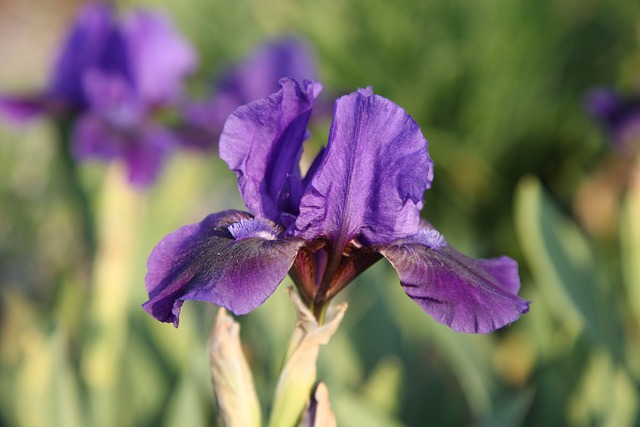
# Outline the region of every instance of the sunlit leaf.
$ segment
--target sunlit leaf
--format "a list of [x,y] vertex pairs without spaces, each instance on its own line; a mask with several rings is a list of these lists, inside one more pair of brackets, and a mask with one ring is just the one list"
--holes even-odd
[[587,239],[573,221],[565,215],[559,209],[544,192],[542,185],[536,178],[526,177],[520,181],[516,193],[515,218],[519,239],[530,267],[538,285],[543,290],[545,299],[554,310],[557,317],[574,326],[583,323],[586,332],[595,342],[604,344],[620,361],[621,353],[619,312],[609,288],[604,287],[600,280],[602,266],[598,261],[593,249]]

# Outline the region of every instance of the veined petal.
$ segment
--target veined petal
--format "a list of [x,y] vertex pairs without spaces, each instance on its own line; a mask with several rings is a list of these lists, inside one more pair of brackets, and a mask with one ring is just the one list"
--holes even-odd
[[189,42],[178,33],[168,18],[162,14],[148,11],[139,10],[130,15],[123,25],[125,35],[130,54],[137,94],[149,104],[165,103],[172,100],[182,92],[182,80],[197,67],[197,56]]
[[419,225],[419,211],[422,206],[423,193],[430,186],[433,176],[433,165],[427,150],[427,142],[416,123],[401,107],[382,97],[375,95],[368,88],[337,99],[327,149],[300,202],[300,213],[296,221],[296,234],[308,240],[320,237],[327,238],[340,247],[359,234],[372,244],[385,244],[417,233]]
[[238,183],[241,195],[248,209],[257,216],[270,219],[279,223],[280,212],[277,204],[282,202],[279,196],[289,177],[299,177],[299,162],[306,133],[306,128],[311,112],[313,101],[321,89],[321,84],[307,81],[303,85],[292,79],[281,79],[282,90],[267,97],[237,108],[226,121],[220,140],[220,156],[238,176]]
[[210,215],[201,222],[183,227],[166,236],[153,250],[148,260],[148,270],[145,280],[150,299],[142,306],[156,319],[165,322],[172,322],[177,328],[180,309],[184,300],[203,300],[224,307],[237,314],[245,314],[257,308],[272,294],[288,272],[303,241],[293,238],[280,238],[281,230],[269,221],[254,218],[250,214],[232,210]]
[[458,252],[441,239],[431,239],[429,245],[423,236],[414,242],[406,242],[382,247],[379,252],[389,260],[399,274],[401,284],[408,295],[437,321],[446,325],[459,332],[470,333],[488,333],[513,322],[529,310],[529,303],[516,295],[520,286],[517,263],[512,259],[505,257],[490,259],[476,259],[468,257]]

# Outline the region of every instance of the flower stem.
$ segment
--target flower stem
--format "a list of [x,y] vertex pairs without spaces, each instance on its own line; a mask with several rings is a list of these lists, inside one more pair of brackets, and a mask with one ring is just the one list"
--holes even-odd
[[87,256],[87,261],[90,267],[94,259],[97,246],[94,217],[88,196],[81,184],[76,161],[72,158],[71,151],[71,128],[72,122],[69,120],[59,120],[56,124],[58,135],[58,151],[60,167],[67,190],[73,202],[76,214],[79,218],[81,231]]

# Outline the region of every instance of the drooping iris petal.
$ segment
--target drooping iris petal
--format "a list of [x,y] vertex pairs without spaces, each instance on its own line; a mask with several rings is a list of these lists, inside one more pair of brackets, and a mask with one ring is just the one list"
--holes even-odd
[[491,259],[476,259],[465,256],[451,247],[437,234],[427,232],[413,242],[409,239],[392,245],[384,245],[379,252],[389,260],[399,274],[401,284],[408,295],[437,321],[446,325],[459,332],[470,333],[488,333],[513,322],[529,310],[529,303],[517,296],[520,284],[516,262],[510,258],[502,257]]
[[300,83],[292,79],[281,79],[282,90],[266,98],[256,101],[239,108],[228,118],[220,138],[220,156],[238,176],[238,183],[241,195],[248,209],[257,216],[270,219],[279,223],[280,212],[277,205],[282,202],[280,197],[283,188],[290,177],[299,177],[299,162],[313,101],[321,89],[320,83],[310,82]]
[[177,144],[175,136],[169,131],[161,127],[149,124],[135,131],[133,135],[124,134],[109,127],[108,123],[96,116],[89,114],[85,114],[78,119],[74,128],[73,145],[73,153],[75,158],[82,161],[92,159],[109,160],[117,158],[123,159],[127,170],[127,175],[130,183],[140,188],[145,188],[152,184],[160,173],[168,155]]
[[194,70],[197,64],[197,57],[189,42],[178,33],[168,18],[158,13],[140,10],[132,13],[124,23],[123,28],[130,54],[137,93],[146,103],[155,104],[171,101],[181,93],[183,79]]
[[174,134],[170,131],[159,126],[149,123],[139,129],[136,138],[124,148],[124,158],[127,169],[128,180],[131,184],[140,188],[146,188],[155,182],[163,168],[166,160],[171,151],[177,146],[178,142]]
[[11,124],[21,125],[35,118],[43,112],[44,108],[42,99],[36,97],[32,97],[0,96],[0,117],[5,118]]
[[237,211],[226,211],[208,216],[202,223],[185,226],[166,236],[153,250],[148,261],[148,270],[145,280],[150,299],[143,306],[153,317],[164,322],[172,322],[177,328],[180,309],[184,300],[202,300],[224,307],[237,314],[244,314],[253,310],[263,303],[273,292],[286,275],[294,260],[297,252],[303,242],[294,238],[280,239],[281,230],[269,221],[253,218],[250,214]]
[[418,231],[419,217],[424,191],[429,187],[433,177],[433,165],[427,151],[427,142],[416,123],[401,107],[382,97],[375,95],[369,90],[362,90],[339,99],[336,103],[327,149],[300,202],[300,213],[296,223],[296,234],[308,240],[322,236],[343,247],[353,236],[362,235],[368,243],[387,243],[414,234]]

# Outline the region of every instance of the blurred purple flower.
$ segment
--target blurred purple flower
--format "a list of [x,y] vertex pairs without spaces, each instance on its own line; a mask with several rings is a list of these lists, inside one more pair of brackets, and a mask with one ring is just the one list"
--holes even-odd
[[631,141],[640,136],[640,93],[631,97],[623,98],[613,90],[601,88],[592,91],[587,95],[586,104],[587,109],[592,116],[602,125],[616,147],[622,149],[627,149]]
[[238,176],[240,193],[250,213],[230,210],[210,215],[200,223],[183,227],[166,236],[152,251],[145,280],[150,299],[142,306],[156,319],[178,325],[180,310],[184,300],[205,300],[241,315],[254,310],[270,296],[289,272],[304,301],[319,317],[327,303],[358,275],[384,256],[396,268],[405,292],[436,320],[460,332],[487,333],[512,322],[528,311],[529,303],[517,296],[520,284],[516,262],[506,257],[485,260],[469,258],[454,250],[429,223],[420,219],[424,191],[430,187],[433,176],[433,163],[428,154],[427,143],[417,124],[401,107],[365,88],[336,100],[327,148],[320,151],[304,177],[299,166],[303,142],[308,136],[307,127],[314,101],[321,89],[320,83],[281,79],[281,90],[268,97],[238,108],[227,120],[220,139],[220,155]]
[[231,67],[221,74],[214,85],[214,93],[209,99],[188,102],[183,109],[184,126],[182,132],[185,143],[193,147],[204,149],[216,146],[226,119],[236,108],[255,100],[266,97],[279,89],[278,80],[283,77],[291,77],[301,81],[308,79],[313,80],[317,78],[315,59],[311,47],[300,38],[290,36],[273,40],[260,46],[241,63]]
[[30,98],[6,97],[0,98],[0,110],[15,120],[27,120],[39,113],[47,113],[59,118],[73,120],[71,148],[75,157],[80,160],[95,158],[104,160],[121,159],[126,165],[131,183],[141,187],[149,185],[157,176],[166,156],[178,142],[177,136],[170,130],[162,126],[154,117],[160,109],[175,107],[181,99],[183,79],[197,66],[197,58],[191,46],[175,29],[167,17],[157,12],[138,10],[125,17],[121,23],[116,22],[112,8],[106,4],[89,4],[80,10],[63,46],[47,89],[41,94]]

